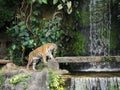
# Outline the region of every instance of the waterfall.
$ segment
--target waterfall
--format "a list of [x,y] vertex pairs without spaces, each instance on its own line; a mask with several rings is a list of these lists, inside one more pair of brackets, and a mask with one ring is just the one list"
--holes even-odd
[[70,84],[69,87],[68,86],[66,90],[120,90],[120,77],[104,77],[106,78],[102,77],[94,77],[96,78],[90,77],[84,77],[80,78],[71,78],[70,81],[71,86]]
[[109,46],[110,48],[110,37],[111,21],[111,17],[110,4],[110,0],[90,0],[89,8],[90,12],[90,38],[89,36],[90,43],[89,48],[90,46],[90,54],[93,56],[101,56],[99,55],[108,56],[110,52]]

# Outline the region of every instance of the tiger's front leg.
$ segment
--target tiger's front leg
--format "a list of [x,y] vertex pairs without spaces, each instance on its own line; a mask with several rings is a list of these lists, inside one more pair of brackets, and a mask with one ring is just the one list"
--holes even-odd
[[50,51],[49,52],[47,55],[49,57],[50,57],[51,60],[55,61],[55,59]]
[[55,58],[53,56],[51,51],[49,49],[46,53],[47,56],[51,58],[50,59],[55,61]]
[[46,66],[47,65],[46,56],[47,55],[43,55],[43,62]]
[[49,56],[51,59],[51,60],[55,61],[55,59],[52,54],[49,54]]

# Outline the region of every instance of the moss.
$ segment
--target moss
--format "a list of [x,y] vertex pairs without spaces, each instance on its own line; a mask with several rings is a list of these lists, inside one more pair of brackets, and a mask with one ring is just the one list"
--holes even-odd
[[88,24],[89,18],[89,12],[87,11],[81,11],[81,14],[82,20],[81,20],[83,25],[86,26]]
[[75,19],[80,21],[83,26],[87,26],[89,21],[89,18],[90,14],[88,6],[87,7],[88,3],[87,5],[88,1],[86,4],[84,1],[84,4],[81,4],[80,8],[79,8],[75,10]]
[[2,73],[0,76],[0,88],[4,83],[4,75]]
[[15,75],[12,77],[8,79],[8,80],[10,84],[14,84],[14,85],[18,84],[18,83],[26,80],[26,78],[30,77],[31,74],[29,72],[28,74],[24,73],[19,73],[21,74]]
[[112,30],[111,29],[110,40],[110,49],[115,49],[117,46],[118,40],[116,36],[117,36],[117,33]]
[[114,60],[113,58],[109,57],[104,57],[102,61],[105,61],[110,62]]
[[80,32],[78,32],[74,33],[75,40],[74,38],[73,44],[71,44],[72,46],[71,47],[73,52],[77,55],[83,54],[85,52],[84,43],[85,42],[83,37]]

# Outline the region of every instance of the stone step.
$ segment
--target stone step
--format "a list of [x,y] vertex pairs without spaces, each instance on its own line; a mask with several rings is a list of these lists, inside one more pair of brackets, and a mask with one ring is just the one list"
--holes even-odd
[[107,57],[107,56],[105,57],[101,56],[103,57],[98,56],[94,57],[96,56],[89,56],[85,57],[56,57],[57,62],[59,63],[59,67],[60,69],[64,69],[68,70],[68,71],[73,73],[73,72],[77,73],[82,72],[120,72],[120,56],[113,56]]
[[70,62],[95,62],[108,61],[108,62],[111,61],[118,61],[119,63],[120,59],[120,56],[80,56],[78,57],[56,57],[56,59],[59,63]]

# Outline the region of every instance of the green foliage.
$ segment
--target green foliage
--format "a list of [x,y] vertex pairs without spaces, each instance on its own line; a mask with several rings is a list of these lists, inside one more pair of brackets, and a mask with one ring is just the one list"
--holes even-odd
[[114,60],[115,59],[113,59],[110,57],[104,57],[102,61],[110,62]]
[[47,0],[39,0],[37,1],[41,4],[47,4],[48,3]]
[[89,20],[89,11],[86,10],[86,7],[82,7],[82,10],[76,9],[75,12],[75,18],[81,20],[79,21],[83,24],[82,25],[86,26]]
[[[14,27],[7,28],[7,33],[11,35],[15,40],[13,40],[14,42],[9,49],[9,54],[12,59],[13,57],[13,59],[16,64],[20,64],[24,62],[20,60],[22,59],[21,58],[23,54],[23,51],[27,49],[27,48],[31,48],[33,49],[41,45],[49,42],[53,42],[59,44],[60,42],[59,43],[61,35],[63,32],[59,26],[58,25],[60,24],[61,18],[57,17],[53,20],[49,21],[46,21],[42,27],[43,28],[39,28],[39,24],[40,26],[43,21],[41,19],[41,21],[38,25],[39,20],[36,19],[37,18],[33,16],[30,20],[31,20],[31,22],[35,23],[33,24],[31,24],[32,31],[36,37],[35,37],[30,33],[25,24],[23,21],[21,21],[13,26]],[[33,21],[34,18],[35,20]]]
[[[41,17],[41,11],[43,11],[42,9],[40,12],[40,9],[43,3],[44,4],[51,5],[49,1],[47,0],[24,0],[19,2],[22,5],[15,11],[19,11],[16,14],[16,18],[17,20],[12,23],[11,27],[9,27],[7,28],[7,32],[12,38],[13,36],[13,41],[11,46],[12,47],[8,48],[9,55],[16,64],[21,65],[25,65],[24,60],[25,54],[28,48],[29,49],[34,49],[39,46],[46,43],[51,42],[58,44],[59,46],[63,46],[60,44],[61,36],[63,33],[63,29],[62,31],[60,24],[61,26],[61,18],[59,17],[54,18],[56,19],[50,20],[48,21]],[[67,6],[67,8],[71,10],[72,8],[72,2],[70,1],[62,0],[63,3],[62,6]],[[56,6],[56,4],[60,3],[59,0],[52,0],[54,5]],[[27,56],[29,52],[28,51],[26,56]],[[26,6],[25,4],[26,2]]]
[[58,4],[58,0],[53,0],[53,1],[54,6],[57,2]]
[[43,44],[49,42],[51,42],[58,43],[61,36],[63,32],[64,31],[60,30],[62,29],[57,26],[60,24],[61,18],[57,17],[56,19],[45,23],[44,27],[41,31],[40,33],[41,35],[40,39],[42,43]]
[[62,0],[60,4],[57,6],[58,10],[60,10],[64,8],[68,14],[71,14],[72,12],[72,1],[64,0]]
[[2,74],[0,74],[0,87],[3,85],[4,81],[4,75]]
[[29,73],[28,74],[24,73],[19,73],[21,74],[15,75],[7,80],[10,82],[8,83],[16,85],[17,84],[21,82],[23,82],[32,75]]
[[77,54],[75,55],[79,55],[84,53],[85,52],[85,48],[84,45],[85,41],[82,35],[81,34],[76,32],[73,37],[75,37],[75,42],[73,41],[72,49],[74,52],[75,53]]
[[49,72],[49,90],[65,90],[63,86],[64,86],[64,80],[61,75],[55,74],[51,69]]
[[112,90],[110,89],[113,88],[113,90],[119,90],[119,88],[117,84],[117,83],[114,82],[112,83],[109,82],[107,85],[108,90]]
[[[34,2],[38,2],[40,4],[48,4],[48,1],[50,0],[27,0],[25,1],[29,3]],[[58,3],[58,0],[53,0],[53,3],[54,5]]]
[[75,55],[80,55],[84,54],[85,50],[85,46],[83,45],[85,45],[85,41],[83,37],[80,32],[75,32],[73,35],[74,38],[71,45],[71,50],[74,56]]
[[29,87],[28,86],[27,82],[24,82],[24,86],[23,89],[25,90]]
[[15,12],[15,8],[14,10],[15,6],[16,8],[15,1],[4,0],[0,0],[0,27],[2,27],[6,24],[12,20]]
[[7,29],[7,33],[11,35],[14,39],[14,41],[13,39],[14,43],[12,43],[11,47],[8,48],[10,57],[13,59],[16,64],[20,64],[24,62],[20,61],[21,58],[24,50],[26,48],[33,48],[35,44],[35,41],[31,35],[30,37],[30,34],[27,29],[23,21],[20,22],[16,25],[12,26],[14,27],[8,28]]
[[117,33],[115,31],[111,30],[110,37],[110,49],[115,49],[117,46],[118,40],[116,36],[117,36]]

